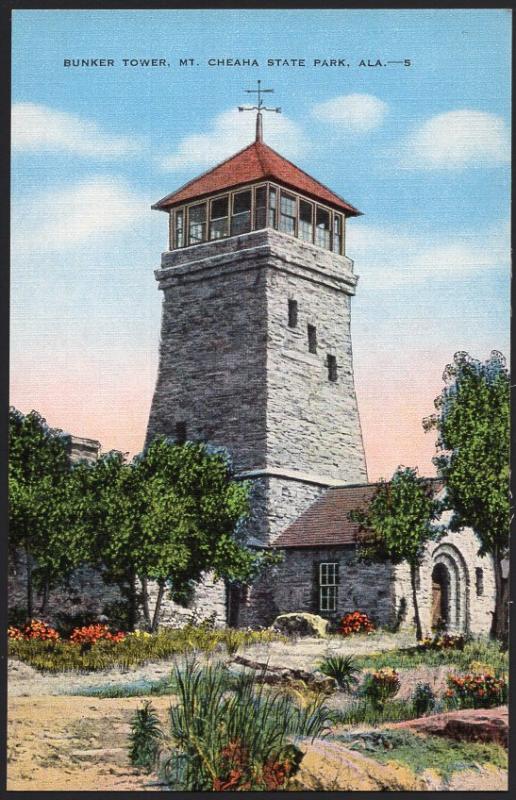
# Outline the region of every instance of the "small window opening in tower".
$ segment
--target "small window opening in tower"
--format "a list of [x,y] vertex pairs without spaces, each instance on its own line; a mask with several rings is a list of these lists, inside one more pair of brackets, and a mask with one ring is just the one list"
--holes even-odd
[[175,426],[175,438],[177,444],[183,444],[186,442],[187,434],[187,427],[185,421],[178,421]]
[[210,206],[210,239],[217,239],[229,236],[229,196],[225,194],[225,196],[212,200]]
[[189,220],[189,245],[202,242],[206,240],[206,203],[202,203],[190,207],[188,216]]
[[236,193],[233,197],[233,211],[231,223],[231,234],[236,235],[249,232],[251,229],[251,203],[252,193],[250,189],[242,192]]
[[184,214],[183,210],[179,210],[175,212],[175,248],[184,247]]
[[328,381],[335,382],[337,381],[337,361],[336,356],[332,354],[327,354]]
[[297,327],[298,321],[298,304],[297,300],[293,299],[288,299],[288,326],[292,328]]
[[316,212],[316,244],[321,247],[326,249],[330,249],[330,212],[318,206]]
[[312,243],[313,241],[313,204],[300,199],[299,204],[299,238],[305,241]]
[[269,193],[268,216],[268,226],[275,229],[277,228],[277,191],[274,187],[269,187]]
[[254,213],[254,229],[256,230],[266,228],[266,219],[267,215],[266,206],[266,199],[267,191],[266,186],[261,186],[256,188],[255,192]]
[[296,235],[296,197],[281,190],[280,209],[280,230],[285,233],[294,236]]
[[308,345],[308,349],[310,353],[315,354],[317,353],[317,328],[313,325],[309,324],[307,325]]
[[484,592],[484,582],[483,569],[477,567],[475,571],[476,581],[476,596],[482,596]]

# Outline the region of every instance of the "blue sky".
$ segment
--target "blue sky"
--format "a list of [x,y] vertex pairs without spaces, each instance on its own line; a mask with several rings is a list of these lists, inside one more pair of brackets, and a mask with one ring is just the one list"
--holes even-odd
[[[284,113],[265,117],[265,141],[365,212],[349,224],[348,251],[361,278],[352,312],[356,379],[371,477],[390,473],[398,463],[419,464],[421,472],[430,472],[433,444],[421,430],[421,415],[432,413],[432,399],[440,389],[442,368],[458,349],[485,359],[493,348],[509,353],[509,216],[510,12],[502,10],[326,10],[15,11],[13,29],[13,122],[12,401],[25,411],[36,406],[54,424],[133,453],[141,447],[156,372],[161,300],[152,274],[166,245],[166,216],[150,210],[150,204],[252,140],[253,115],[235,112],[258,77],[276,92],[267,98]],[[66,58],[113,58],[115,67],[63,67]],[[258,59],[260,67],[207,66],[209,58]],[[167,60],[167,67],[123,67],[122,58]],[[305,59],[306,67],[266,66],[267,58]],[[361,61],[411,60],[411,66],[358,67]],[[344,58],[350,67],[314,67],[313,59]],[[179,67],[179,58],[194,58],[194,66]]]

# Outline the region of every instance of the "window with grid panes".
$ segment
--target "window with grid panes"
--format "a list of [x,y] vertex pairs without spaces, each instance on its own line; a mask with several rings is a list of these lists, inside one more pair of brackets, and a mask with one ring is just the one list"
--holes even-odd
[[233,212],[231,222],[231,234],[236,235],[249,232],[251,229],[251,200],[252,194],[251,190],[236,193],[233,197]]
[[190,207],[188,216],[189,232],[189,245],[205,241],[206,237],[206,203],[203,203]]
[[229,233],[229,197],[227,194],[226,196],[212,200],[210,206],[210,239],[217,239],[226,237]]
[[308,242],[313,242],[313,205],[306,201],[300,199],[299,204],[299,238]]
[[174,243],[174,247],[179,248],[184,246],[184,212],[182,209],[175,212],[175,226]]
[[341,215],[334,213],[333,239],[333,251],[338,254],[342,254],[342,219]]
[[316,210],[316,243],[317,245],[326,249],[331,249],[330,244],[330,212],[318,206]]
[[335,611],[337,607],[338,576],[338,562],[324,562],[319,565],[319,610],[327,612]]
[[273,187],[269,187],[268,217],[268,227],[277,228],[277,190]]
[[296,229],[296,197],[288,194],[282,191],[280,201],[280,230],[291,235],[295,235]]
[[254,229],[258,230],[266,227],[266,197],[267,193],[265,185],[255,188],[254,224]]

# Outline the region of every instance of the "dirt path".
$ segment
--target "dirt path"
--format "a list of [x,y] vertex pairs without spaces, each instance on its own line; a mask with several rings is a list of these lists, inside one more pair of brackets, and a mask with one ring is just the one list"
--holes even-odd
[[[152,784],[152,779],[132,768],[129,763],[127,746],[131,715],[141,704],[141,698],[98,699],[87,697],[48,696],[10,698],[8,714],[8,791],[54,790],[63,791],[85,790],[98,791],[156,791],[160,788]],[[172,699],[169,695],[151,699],[163,722],[165,722]]]

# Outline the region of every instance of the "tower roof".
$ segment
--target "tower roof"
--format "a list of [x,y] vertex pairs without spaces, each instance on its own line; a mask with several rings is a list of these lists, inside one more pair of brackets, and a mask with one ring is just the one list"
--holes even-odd
[[242,185],[265,179],[275,180],[285,187],[293,189],[340,210],[348,216],[359,216],[361,212],[331,190],[286,159],[263,142],[257,140],[218,165],[185,184],[177,190],[155,203],[151,208],[165,211],[179,204]]

